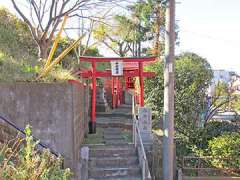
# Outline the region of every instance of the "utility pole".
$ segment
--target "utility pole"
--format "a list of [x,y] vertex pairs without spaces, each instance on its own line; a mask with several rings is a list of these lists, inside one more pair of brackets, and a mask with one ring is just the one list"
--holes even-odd
[[174,98],[174,59],[175,37],[175,0],[167,0],[166,5],[166,17],[165,44],[165,48],[164,71],[164,99],[163,122],[163,129],[164,133],[163,142],[163,180],[173,180],[175,172],[174,171],[174,153]]

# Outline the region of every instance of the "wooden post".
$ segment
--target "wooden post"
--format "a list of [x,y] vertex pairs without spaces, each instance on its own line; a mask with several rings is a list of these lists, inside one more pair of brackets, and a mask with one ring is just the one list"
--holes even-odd
[[139,62],[139,73],[140,87],[140,107],[143,107],[144,105],[144,81],[143,77],[144,79],[143,74],[143,62]]
[[89,133],[91,134],[95,134],[96,132],[96,61],[93,61],[92,64],[92,105],[91,120],[89,123]]

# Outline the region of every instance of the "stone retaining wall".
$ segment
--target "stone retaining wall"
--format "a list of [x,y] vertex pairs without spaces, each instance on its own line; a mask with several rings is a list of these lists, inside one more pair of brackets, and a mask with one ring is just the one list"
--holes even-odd
[[0,114],[14,123],[19,127],[23,128],[29,123],[32,127],[33,135],[41,140],[45,144],[46,144],[55,151],[63,155],[65,159],[64,160],[66,167],[69,167],[76,172],[77,162],[79,162],[80,154],[80,147],[87,132],[88,128],[88,101],[89,97],[88,88],[82,84],[72,81],[73,82],[59,83],[0,83]]

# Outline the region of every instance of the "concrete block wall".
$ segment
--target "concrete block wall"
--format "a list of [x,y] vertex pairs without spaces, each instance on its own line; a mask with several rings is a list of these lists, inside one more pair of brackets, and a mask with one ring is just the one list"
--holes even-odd
[[87,126],[88,122],[88,102],[89,96],[87,87],[82,84],[74,82],[67,82],[65,83],[0,83],[0,114],[8,119],[19,127],[24,128],[29,123],[32,127],[33,135],[38,138],[44,143],[57,152],[64,155],[64,160],[66,167],[70,167],[74,171],[76,171],[76,165],[80,157],[80,147],[84,139],[84,136],[88,130]]

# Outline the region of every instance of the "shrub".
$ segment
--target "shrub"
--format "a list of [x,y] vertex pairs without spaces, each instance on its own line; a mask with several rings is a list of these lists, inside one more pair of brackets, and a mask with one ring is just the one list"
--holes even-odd
[[223,134],[229,133],[238,132],[240,131],[240,127],[236,125],[226,122],[224,122],[212,121],[208,123],[206,127],[202,128],[195,128],[194,130],[194,134],[190,137],[185,136],[180,134],[175,134],[177,135],[176,140],[176,147],[177,147],[176,151],[178,159],[179,166],[181,166],[183,156],[187,156],[191,155],[198,156],[209,156],[213,155],[209,151],[209,142],[216,138],[220,137]]
[[197,147],[203,149],[207,149],[208,145],[208,142],[214,138],[219,136],[226,132],[236,132],[240,131],[240,127],[229,122],[223,121],[225,122],[214,121],[210,121],[212,122],[207,123],[206,127],[200,129],[196,132],[195,137],[196,138],[195,143]]
[[49,150],[38,151],[37,146],[39,142],[35,142],[31,135],[31,131],[28,125],[25,130],[26,138],[22,139],[18,137],[14,140],[10,141],[6,144],[2,145],[0,153],[0,179],[7,180],[49,180],[65,180],[70,179],[70,169],[62,169],[62,158],[56,157],[49,152]]
[[216,167],[221,168],[240,169],[240,132],[233,132],[231,133],[225,133],[218,137],[214,138],[214,139],[209,141],[209,151],[210,155],[215,159],[212,162],[212,164]]

